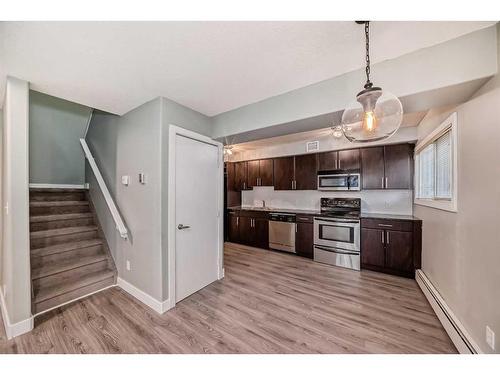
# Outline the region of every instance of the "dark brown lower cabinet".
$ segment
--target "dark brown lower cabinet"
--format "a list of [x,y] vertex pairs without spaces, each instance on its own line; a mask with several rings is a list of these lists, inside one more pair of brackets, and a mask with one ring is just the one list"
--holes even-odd
[[374,270],[406,277],[414,278],[415,274],[415,270],[421,267],[421,230],[422,222],[419,220],[409,220],[375,219],[368,218],[361,220],[361,268]]
[[252,242],[252,246],[253,246],[265,249],[269,248],[269,226],[267,218],[254,218],[253,230],[254,238]]
[[384,237],[385,235],[384,230],[367,228],[361,228],[361,263],[365,265],[370,265],[380,267],[384,267],[385,263],[385,246]]
[[296,250],[296,254],[300,256],[306,257],[312,259],[313,257],[313,226],[312,217],[303,217],[297,216],[296,228],[296,238],[295,242]]
[[230,211],[227,216],[229,221],[228,226],[228,233],[229,231],[228,237],[229,241],[234,243],[238,243],[240,242],[239,229],[239,217],[235,211]]
[[232,242],[260,248],[267,249],[269,244],[268,223],[267,213],[263,213],[248,211],[230,211],[229,215],[229,241]]

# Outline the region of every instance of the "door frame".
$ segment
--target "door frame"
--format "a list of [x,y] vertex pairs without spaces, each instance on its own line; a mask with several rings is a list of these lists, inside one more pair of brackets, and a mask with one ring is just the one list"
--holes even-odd
[[223,144],[208,137],[175,125],[169,124],[168,158],[168,227],[168,252],[167,256],[168,264],[167,268],[168,272],[168,296],[169,308],[173,308],[176,304],[176,266],[176,235],[177,231],[176,224],[176,139],[177,135],[182,136],[217,147],[218,153],[218,185],[217,189],[218,209],[217,217],[218,227],[218,280],[224,278],[223,259],[223,167]]

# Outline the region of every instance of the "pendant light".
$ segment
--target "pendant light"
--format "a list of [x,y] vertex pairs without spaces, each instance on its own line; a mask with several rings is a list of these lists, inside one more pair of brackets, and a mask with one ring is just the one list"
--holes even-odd
[[364,24],[365,29],[366,51],[366,66],[365,71],[367,80],[362,91],[357,94],[356,99],[347,106],[342,115],[342,132],[347,139],[352,142],[369,142],[385,139],[393,135],[399,128],[402,122],[403,110],[400,100],[394,95],[384,90],[380,87],[374,87],[370,79],[369,33],[369,21],[355,21],[359,24]]

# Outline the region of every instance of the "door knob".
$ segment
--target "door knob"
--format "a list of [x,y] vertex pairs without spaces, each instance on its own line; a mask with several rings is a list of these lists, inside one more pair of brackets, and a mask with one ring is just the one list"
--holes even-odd
[[177,228],[180,230],[191,228],[189,227],[191,226],[187,226],[186,224],[186,226],[182,224],[179,224]]

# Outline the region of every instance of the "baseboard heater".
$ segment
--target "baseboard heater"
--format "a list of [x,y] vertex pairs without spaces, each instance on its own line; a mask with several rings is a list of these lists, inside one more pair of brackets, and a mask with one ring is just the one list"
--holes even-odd
[[423,271],[419,269],[416,272],[416,281],[420,288],[423,292],[437,316],[459,353],[464,354],[478,354],[482,353],[478,346],[467,332],[464,327],[453,313],[442,297]]

